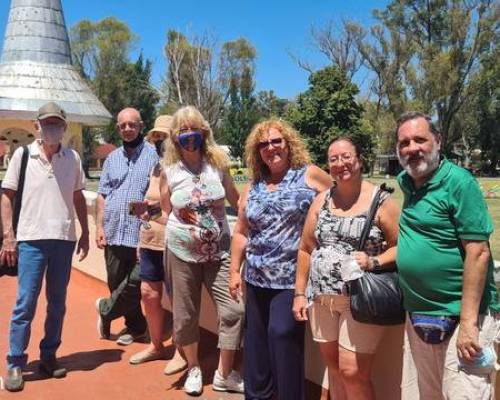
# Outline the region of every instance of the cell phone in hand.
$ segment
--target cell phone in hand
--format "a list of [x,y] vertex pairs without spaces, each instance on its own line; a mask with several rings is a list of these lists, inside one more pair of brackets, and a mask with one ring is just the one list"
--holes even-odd
[[162,214],[162,210],[159,203],[155,203],[157,204],[151,204],[147,205],[147,212],[149,216],[150,220],[155,220],[160,218]]
[[130,201],[128,205],[129,209],[129,215],[134,216],[138,216],[144,212],[140,212],[144,209],[144,202],[142,201]]

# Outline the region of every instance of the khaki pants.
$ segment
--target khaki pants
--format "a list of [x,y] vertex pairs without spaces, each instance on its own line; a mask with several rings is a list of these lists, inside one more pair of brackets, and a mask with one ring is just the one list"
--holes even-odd
[[[492,381],[496,372],[490,374],[478,375],[468,374],[458,368],[459,362],[456,345],[459,329],[458,325],[452,337],[440,344],[434,345],[423,342],[415,332],[407,316],[405,330],[402,387],[402,400],[489,400],[493,398],[493,388]],[[499,319],[488,315],[482,315],[479,322],[480,328],[479,340],[481,347],[495,346],[498,338],[500,323]]]
[[237,350],[240,346],[244,315],[244,307],[243,302],[237,302],[232,299],[229,293],[229,269],[230,259],[229,254],[225,254],[219,262],[191,263],[182,261],[170,251],[167,252],[168,271],[172,282],[174,329],[175,344],[185,346],[199,341],[199,317],[201,305],[202,284],[204,284],[216,306],[218,314],[219,330],[218,348],[226,350]]

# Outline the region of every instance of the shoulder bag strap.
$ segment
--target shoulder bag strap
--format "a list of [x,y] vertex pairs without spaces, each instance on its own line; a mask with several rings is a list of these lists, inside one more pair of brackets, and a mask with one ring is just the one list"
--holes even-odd
[[362,251],[364,247],[370,231],[372,226],[375,215],[380,204],[380,197],[383,190],[379,188],[376,193],[373,199],[364,225],[361,234],[357,247],[357,251]]
[[29,150],[27,146],[23,146],[23,152],[21,162],[18,186],[14,201],[13,220],[13,227],[14,233],[17,233],[17,230],[19,219],[21,207],[25,181],[27,165],[29,156]]

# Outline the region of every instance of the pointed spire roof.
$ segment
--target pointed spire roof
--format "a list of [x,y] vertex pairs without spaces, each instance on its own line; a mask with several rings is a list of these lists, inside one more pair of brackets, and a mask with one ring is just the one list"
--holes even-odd
[[62,8],[61,0],[11,0],[9,16],[0,64],[0,118],[25,119],[31,120],[35,118],[38,107],[49,101],[55,101],[67,112],[68,120],[91,126],[107,124],[112,117],[72,65],[69,39]]

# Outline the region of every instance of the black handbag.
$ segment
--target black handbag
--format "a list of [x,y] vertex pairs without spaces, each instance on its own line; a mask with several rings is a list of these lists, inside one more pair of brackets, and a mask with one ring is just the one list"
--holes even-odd
[[[371,271],[365,271],[362,277],[349,282],[350,307],[353,318],[358,322],[379,325],[396,325],[405,322],[405,312],[403,306],[403,296],[398,281],[398,275],[396,269],[373,272]],[[367,216],[365,224],[358,243],[357,250],[362,252],[372,226],[374,217],[379,206],[381,194],[386,189],[385,185],[381,185],[374,198]]]
[[[19,178],[18,185],[18,189],[14,198],[14,202],[12,218],[12,223],[14,234],[16,234],[18,225],[24,188],[27,164],[29,155],[29,150],[27,146],[23,146],[23,151],[20,168]],[[11,266],[5,265],[0,262],[0,277],[4,275],[11,276],[17,276],[18,269],[16,264],[15,266]],[[3,244],[3,234],[0,238],[0,249]]]

